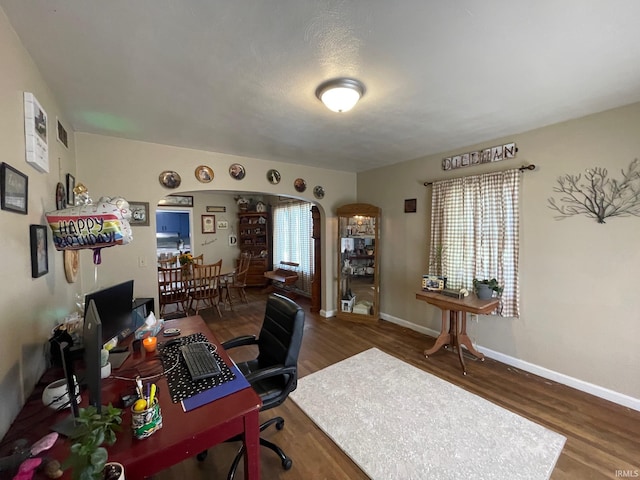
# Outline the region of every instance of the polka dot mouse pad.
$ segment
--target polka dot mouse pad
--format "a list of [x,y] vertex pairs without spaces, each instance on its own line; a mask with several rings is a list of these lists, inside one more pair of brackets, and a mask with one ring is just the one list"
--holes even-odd
[[[209,343],[205,335],[201,333],[198,333],[180,338],[180,342],[172,344],[168,346],[160,348],[161,358],[168,384],[172,402],[177,403],[196,394],[225,383],[234,379],[235,375],[229,368],[215,350],[215,346]],[[180,352],[180,346],[198,342],[204,342],[208,344],[209,349],[213,354],[221,370],[221,375],[195,381],[191,377],[188,369],[184,361]]]

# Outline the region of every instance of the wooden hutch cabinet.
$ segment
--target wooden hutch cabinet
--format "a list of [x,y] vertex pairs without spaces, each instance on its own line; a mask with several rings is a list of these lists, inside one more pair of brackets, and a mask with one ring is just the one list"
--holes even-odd
[[338,295],[337,316],[344,319],[361,322],[377,321],[379,312],[379,296],[380,274],[379,269],[380,247],[380,226],[381,208],[372,205],[360,203],[345,205],[337,209],[338,223]]
[[246,252],[251,254],[251,261],[246,280],[247,286],[267,286],[267,280],[264,276],[265,272],[270,270],[272,254],[271,249],[271,225],[270,214],[267,212],[241,212],[238,214],[239,220],[239,246],[242,253]]

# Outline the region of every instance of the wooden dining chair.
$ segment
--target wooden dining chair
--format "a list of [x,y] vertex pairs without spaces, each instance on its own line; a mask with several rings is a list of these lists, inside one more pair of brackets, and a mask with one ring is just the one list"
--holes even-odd
[[183,276],[183,269],[179,267],[169,268],[158,267],[158,292],[160,308],[160,317],[164,316],[165,307],[168,305],[177,305],[178,310],[187,313],[186,306],[188,300],[187,291],[185,287],[185,282]]
[[[238,295],[243,303],[248,303],[245,290],[246,284],[246,279],[250,265],[251,257],[251,253],[242,253],[239,259],[238,268],[227,282],[226,287],[229,291],[236,291]],[[230,294],[229,302],[231,309],[233,309],[232,300],[234,296]]]
[[193,258],[193,263],[196,264],[203,265],[204,263],[204,261],[203,254],[199,254],[201,255],[195,256]]
[[[216,307],[219,315],[222,316],[219,306],[220,296],[220,276],[222,264],[222,260],[220,260],[213,264],[201,265],[193,263],[192,268],[192,272],[188,290],[189,304],[188,309],[193,310],[195,305],[195,314],[197,315],[202,308]],[[202,302],[205,307],[199,307]]]
[[177,262],[178,258],[177,256],[171,256],[173,257],[163,258],[159,258],[157,262],[158,263],[158,267],[167,268],[172,268],[177,266]]

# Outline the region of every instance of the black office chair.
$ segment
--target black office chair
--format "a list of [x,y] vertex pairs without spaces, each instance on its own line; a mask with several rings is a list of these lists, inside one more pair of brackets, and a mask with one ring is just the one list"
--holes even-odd
[[[252,336],[241,336],[222,343],[225,350],[241,346],[257,345],[259,352],[257,358],[246,362],[238,363],[238,367],[262,400],[261,412],[281,405],[297,386],[297,362],[301,346],[305,317],[303,309],[288,298],[278,294],[271,294],[268,298],[263,323],[258,337]],[[260,437],[260,444],[274,451],[280,458],[284,469],[289,470],[293,461],[276,445]],[[244,444],[238,452],[233,462],[228,475],[229,480],[233,479],[240,461],[245,453]],[[260,425],[261,432],[274,423],[279,431],[284,427],[283,417],[275,417]],[[206,455],[205,451],[197,456],[201,461]],[[239,441],[243,439],[238,436],[227,441]]]

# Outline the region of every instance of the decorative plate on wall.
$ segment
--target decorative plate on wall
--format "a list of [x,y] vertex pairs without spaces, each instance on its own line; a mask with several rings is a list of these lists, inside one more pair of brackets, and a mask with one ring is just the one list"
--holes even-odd
[[318,185],[319,186],[315,186],[313,192],[314,196],[318,199],[320,199],[324,198],[325,194],[325,191],[323,187]]
[[231,177],[237,180],[241,180],[245,177],[246,173],[246,171],[243,165],[237,163],[233,163],[229,168],[229,173]]
[[297,192],[304,192],[306,189],[306,182],[305,180],[301,178],[297,178],[294,182],[294,186]]
[[271,169],[267,172],[266,176],[269,182],[269,183],[274,184],[274,185],[279,183],[281,179],[281,176],[278,170],[272,169]]
[[202,165],[197,167],[195,171],[195,175],[196,179],[202,183],[208,183],[212,181],[214,177],[214,173],[212,169],[207,166]]
[[174,189],[180,186],[181,182],[181,177],[177,172],[173,171],[163,171],[159,176],[159,180],[161,185],[167,188]]
[[65,276],[68,283],[75,283],[79,267],[79,254],[78,250],[64,250],[64,266]]

